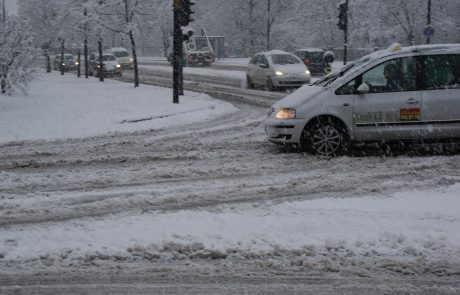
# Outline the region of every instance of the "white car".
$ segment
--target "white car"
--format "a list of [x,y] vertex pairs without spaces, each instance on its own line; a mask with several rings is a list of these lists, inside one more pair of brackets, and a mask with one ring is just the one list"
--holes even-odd
[[128,50],[122,47],[114,47],[109,50],[116,58],[121,67],[125,69],[129,69],[133,68],[133,59],[130,54]]
[[426,141],[433,140],[437,141],[456,139],[460,138],[460,44],[432,45],[425,45],[402,48],[396,43],[391,48],[370,54],[336,72],[327,76],[310,86],[304,86],[273,105],[265,122],[265,129],[268,140],[273,143],[298,145],[304,150],[324,155],[334,155],[347,151],[349,142],[419,140]]
[[256,85],[266,86],[271,92],[277,88],[299,87],[304,84],[309,83],[311,79],[311,75],[309,70],[299,58],[290,53],[278,50],[274,50],[272,51],[259,53],[254,56],[250,61],[247,68],[247,84],[248,88],[252,88]]
[[[103,76],[117,76],[121,77],[122,73],[122,68],[115,57],[111,52],[105,52],[102,54],[103,70]],[[94,76],[92,75],[98,76],[100,71],[99,54],[94,52],[90,57],[89,62],[89,76]]]

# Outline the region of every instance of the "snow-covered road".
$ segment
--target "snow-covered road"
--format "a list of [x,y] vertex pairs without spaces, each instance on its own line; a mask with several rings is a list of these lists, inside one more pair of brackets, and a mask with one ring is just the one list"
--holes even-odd
[[403,153],[396,157],[366,149],[347,157],[323,158],[268,144],[264,139],[263,124],[266,108],[236,103],[236,111],[195,123],[84,138],[6,143],[0,145],[0,291],[11,294],[143,294],[155,292],[161,294],[418,294],[459,294],[460,264],[460,185],[460,156]]

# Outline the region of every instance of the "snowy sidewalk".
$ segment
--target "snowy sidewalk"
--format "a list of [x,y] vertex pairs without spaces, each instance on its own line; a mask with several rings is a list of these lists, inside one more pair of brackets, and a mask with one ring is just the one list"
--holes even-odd
[[93,136],[116,132],[127,132],[139,130],[163,128],[174,125],[182,125],[209,119],[236,110],[233,106],[227,103],[212,99],[208,95],[189,92],[184,96],[180,96],[180,104],[172,104],[172,89],[142,85],[138,88],[134,88],[132,84],[106,79],[103,84],[93,77],[79,79],[72,73],[67,73],[63,76],[55,72],[50,74],[43,73],[40,80],[33,82],[29,95],[2,96],[0,100],[0,142],[28,140],[46,140]]

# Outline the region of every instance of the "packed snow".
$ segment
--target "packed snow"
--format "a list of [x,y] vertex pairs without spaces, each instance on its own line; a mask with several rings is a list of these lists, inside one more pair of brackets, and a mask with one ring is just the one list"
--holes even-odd
[[[279,204],[266,203],[255,207],[235,206],[222,206],[216,210],[185,210],[174,213],[150,212],[135,215],[126,214],[94,219],[74,220],[57,224],[51,223],[0,229],[0,254],[3,262],[17,267],[9,268],[3,267],[3,271],[15,271],[29,267],[39,267],[43,264],[50,266],[68,266],[77,264],[82,257],[94,256],[104,260],[103,256],[118,257],[128,260],[135,260],[140,251],[149,253],[161,261],[169,261],[177,255],[187,258],[244,258],[250,255],[257,255],[261,257],[278,256],[295,253],[307,263],[321,269],[322,261],[338,256],[349,261],[333,267],[352,271],[358,266],[365,269],[390,267],[404,273],[421,273],[428,264],[449,263],[457,268],[442,270],[444,275],[453,275],[460,264],[460,212],[459,183],[446,188],[398,193],[382,196],[370,196],[351,199],[329,198],[307,201],[298,201]],[[419,265],[421,258],[425,263]]]

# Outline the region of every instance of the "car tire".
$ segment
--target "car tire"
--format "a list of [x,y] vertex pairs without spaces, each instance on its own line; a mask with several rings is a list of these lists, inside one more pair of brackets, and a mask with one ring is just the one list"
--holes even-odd
[[301,140],[301,149],[310,153],[325,156],[334,156],[344,154],[349,151],[349,143],[346,128],[329,117],[330,118],[317,118],[304,129]]
[[247,83],[247,87],[248,89],[252,89],[254,88],[254,84],[249,76],[247,76],[246,79]]
[[272,82],[271,78],[267,78],[267,83],[266,81],[267,89],[270,91],[275,91],[276,89],[274,85],[273,84],[273,80]]

